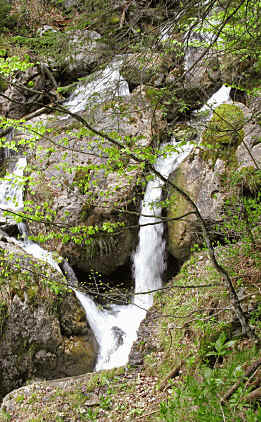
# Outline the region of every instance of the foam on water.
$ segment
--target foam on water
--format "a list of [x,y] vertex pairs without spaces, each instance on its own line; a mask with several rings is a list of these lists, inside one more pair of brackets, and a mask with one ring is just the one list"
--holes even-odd
[[[140,324],[146,315],[146,311],[150,308],[153,303],[153,294],[145,292],[159,289],[162,285],[162,277],[165,267],[165,242],[163,238],[163,224],[153,224],[160,221],[161,213],[161,208],[156,204],[161,200],[163,181],[157,178],[148,183],[141,209],[141,215],[139,221],[140,226],[138,247],[133,257],[133,262],[135,285],[135,294],[131,305],[111,305],[110,309],[99,309],[90,297],[80,292],[76,291],[76,295],[82,304],[85,310],[87,319],[96,337],[99,347],[99,352],[96,366],[96,370],[107,369],[124,365],[128,362],[128,357],[133,343],[137,337],[137,332]],[[180,150],[171,152],[165,156],[158,159],[155,168],[167,179],[169,174],[174,171],[189,153],[192,147],[191,145],[187,145]],[[174,146],[178,147],[178,143],[173,143]]]
[[81,82],[69,98],[64,104],[71,112],[76,113],[85,110],[86,106],[92,101],[96,103],[103,102],[106,95],[111,95],[111,97],[124,96],[130,95],[129,87],[127,82],[120,74],[120,68],[123,60],[119,57],[114,60],[102,71],[95,72],[92,76],[92,80],[89,80]]

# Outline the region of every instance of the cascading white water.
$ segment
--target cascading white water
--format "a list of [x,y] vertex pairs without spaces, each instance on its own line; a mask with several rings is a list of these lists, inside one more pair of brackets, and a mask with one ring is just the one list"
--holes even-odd
[[[149,308],[153,302],[153,294],[145,292],[159,289],[162,284],[162,275],[165,268],[165,243],[163,237],[163,224],[153,224],[160,221],[161,213],[161,207],[157,204],[161,198],[163,182],[156,178],[148,183],[142,205],[141,214],[139,221],[140,227],[138,247],[133,257],[133,261],[135,284],[135,293],[132,303],[128,305],[111,305],[109,309],[100,309],[91,298],[76,290],[75,291],[77,297],[84,307],[87,319],[93,331],[99,345],[99,349],[96,370],[105,369],[121,366],[127,363],[131,347],[137,336],[137,331]],[[89,98],[95,92],[103,93],[107,90],[108,78],[110,72],[110,79],[118,84],[118,95],[129,95],[128,83],[120,78],[119,68],[115,65],[114,69],[110,66],[101,72],[99,84],[96,80],[78,88],[66,104],[72,112],[77,112],[85,108]],[[16,182],[23,175],[23,171],[26,165],[25,157],[18,159],[14,172],[0,183],[0,207],[11,210],[21,209],[23,205],[23,192],[22,185]],[[49,263],[52,267],[61,272],[59,265],[50,252],[45,251],[40,246],[28,239],[26,227],[23,223],[19,223],[19,229],[25,239],[14,241],[28,253],[39,259]],[[158,159],[155,168],[166,178],[175,170],[191,150],[191,145],[186,145],[182,150],[168,153]],[[226,101],[229,95],[229,89],[223,86],[208,102],[211,107],[218,105]],[[112,70],[115,75],[111,78]],[[178,142],[174,146],[178,148]]]
[[81,303],[85,310],[88,322],[93,331],[99,346],[98,356],[95,370],[108,369],[121,366],[127,363],[129,352],[130,354],[131,347],[136,338],[136,334],[139,324],[145,316],[145,312],[134,305],[111,305],[110,309],[100,309],[89,296],[77,291],[75,291],[77,297]]
[[110,96],[125,96],[130,95],[129,87],[127,82],[120,74],[120,69],[123,60],[122,57],[118,56],[102,71],[95,72],[92,76],[92,80],[83,81],[74,91],[67,101],[64,104],[71,112],[76,113],[85,109],[86,105],[90,103],[90,99],[92,96],[92,101],[96,103],[103,102],[107,94]]
[[[165,268],[165,243],[163,239],[163,224],[153,224],[160,221],[161,211],[161,207],[157,204],[161,198],[163,182],[160,179],[156,178],[148,183],[141,209],[141,215],[139,221],[140,228],[139,235],[139,243],[133,259],[135,286],[135,294],[132,304],[128,305],[111,305],[110,310],[102,310],[97,307],[90,297],[76,291],[76,295],[84,307],[88,321],[96,337],[99,347],[99,352],[96,366],[96,370],[105,369],[121,366],[127,363],[129,354],[133,343],[137,337],[137,331],[141,322],[146,317],[146,312],[153,303],[153,293],[144,294],[144,292],[159,289],[162,284],[162,275]],[[177,150],[171,152],[164,157],[163,156],[158,159],[155,168],[167,179],[169,174],[174,171],[189,153],[192,147],[190,143],[178,151],[178,143],[174,143]]]
[[[152,295],[139,295],[138,293],[151,290],[155,290],[161,287],[162,281],[161,277],[165,269],[165,261],[164,257],[165,251],[165,242],[163,239],[163,224],[153,224],[160,221],[162,209],[158,204],[161,198],[162,188],[164,182],[157,178],[148,182],[142,206],[140,220],[138,225],[151,224],[140,228],[139,235],[139,243],[133,259],[134,267],[135,291],[136,295],[134,299],[135,304],[143,308],[147,309],[152,305],[153,299]],[[159,173],[167,179],[171,172],[173,172],[190,152],[192,147],[189,143],[180,149],[178,147],[178,143],[173,143],[179,152],[172,152],[166,157],[160,157],[157,161],[155,168]]]
[[[227,85],[222,85],[221,88],[212,95],[204,106],[200,109],[198,113],[201,112],[206,111],[210,111],[210,113],[213,109],[226,102],[229,102],[230,98],[230,95],[231,87],[225,86]],[[210,118],[212,113],[211,112],[209,117],[208,115],[208,119]]]
[[[0,182],[0,206],[2,210],[8,210],[17,211],[23,208],[23,184],[22,179],[24,170],[26,166],[26,157],[20,157],[17,161],[14,169],[12,173],[7,174]],[[1,215],[0,221],[13,221],[13,218],[10,216],[5,216]]]
[[[23,175],[27,162],[26,157],[19,157],[12,173],[5,176],[0,183],[0,208],[2,209],[16,212],[23,209],[23,189],[24,185],[23,180]],[[12,238],[12,241],[23,249],[29,254],[34,256],[34,257],[50,264],[55,269],[60,272],[62,272],[57,262],[53,257],[53,254],[43,249],[36,243],[28,239],[28,235],[26,225],[23,223],[18,223],[19,230],[23,237],[23,240],[19,240]],[[15,223],[14,217],[10,216],[4,216],[0,215],[0,221]]]
[[28,233],[27,228],[25,223],[18,223],[18,228],[23,237],[23,240],[16,240],[15,243],[17,244],[30,255],[34,256],[35,258],[48,263],[56,270],[61,273],[62,273],[62,271],[58,264],[57,260],[55,260],[53,255],[51,252],[47,251],[39,246],[38,244],[29,239],[28,238]]

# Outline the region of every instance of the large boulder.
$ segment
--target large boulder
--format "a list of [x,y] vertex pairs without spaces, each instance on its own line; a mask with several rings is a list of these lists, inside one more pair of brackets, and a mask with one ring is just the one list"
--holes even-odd
[[138,53],[130,54],[125,57],[121,70],[121,74],[128,82],[132,86],[136,86],[144,84],[149,83],[149,82],[157,86],[162,84],[169,69],[172,69],[176,62],[175,57],[173,57],[169,54],[164,54],[161,52],[155,52],[148,50],[147,51],[139,54]]
[[96,358],[96,343],[93,335],[85,320],[85,314],[73,293],[66,288],[63,277],[41,261],[36,261],[24,252],[14,240],[2,234],[2,239],[0,243],[0,280],[1,284],[0,301],[0,362],[1,366],[0,383],[0,397],[23,384],[28,380],[36,378],[50,379],[81,374],[93,370]]
[[[224,215],[224,202],[229,196],[229,186],[225,186],[222,176],[238,169],[255,167],[255,161],[260,163],[261,157],[261,147],[258,141],[261,134],[260,126],[255,121],[249,109],[239,103],[235,104],[224,104],[216,108],[216,112],[208,124],[202,135],[200,144],[187,158],[171,176],[169,179],[190,195],[211,230],[217,223],[221,223]],[[168,245],[169,251],[173,256],[181,261],[188,257],[193,243],[201,243],[200,227],[195,217],[190,215],[185,219],[178,221],[169,221],[168,226]],[[181,195],[171,190],[171,201],[168,211],[168,218],[177,217],[192,211],[191,207]],[[234,133],[231,129],[230,123],[234,127],[239,124],[238,129]]]
[[[76,120],[70,118],[62,119],[56,117],[47,124],[52,133],[49,137],[45,135],[38,143],[38,155],[32,155],[32,171],[30,177],[33,182],[27,190],[26,199],[33,202],[32,208],[39,215],[53,223],[50,227],[29,222],[30,232],[34,235],[43,234],[51,236],[45,246],[50,250],[57,250],[59,254],[68,258],[71,264],[86,272],[94,270],[107,275],[127,261],[132,253],[137,239],[136,225],[139,217],[134,213],[128,213],[128,209],[136,205],[137,184],[142,173],[142,166],[131,160],[127,154],[119,152],[118,148],[102,138],[95,136]],[[124,98],[116,98],[112,101],[99,104],[92,110],[80,113],[81,118],[86,119],[97,129],[101,129],[112,137],[121,141],[129,149],[140,148],[149,144],[151,137],[151,111],[141,93]],[[71,241],[78,236],[69,230],[74,226],[79,226],[83,236],[80,241]],[[122,231],[119,225],[115,234],[110,234],[110,224],[127,225]],[[113,130],[117,127],[117,137]],[[121,153],[121,162],[117,160]],[[55,234],[50,235],[50,230]],[[126,212],[120,212],[124,208]]]
[[107,51],[107,47],[102,40],[100,35],[97,31],[83,30],[75,30],[77,31],[72,31],[65,34],[66,50],[66,54],[63,60],[59,63],[59,67],[62,68],[63,74],[69,78],[67,79],[74,79],[85,74],[90,72],[99,62],[106,52]]

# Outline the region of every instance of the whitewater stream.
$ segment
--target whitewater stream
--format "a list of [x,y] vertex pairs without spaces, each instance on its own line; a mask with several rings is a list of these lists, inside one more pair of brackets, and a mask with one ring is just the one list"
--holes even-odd
[[89,103],[102,103],[106,97],[111,97],[126,96],[130,95],[129,87],[127,81],[123,79],[120,73],[120,67],[123,61],[123,57],[117,55],[112,62],[106,66],[104,70],[98,71],[91,75],[91,78],[88,78],[79,83],[77,87],[70,96],[68,100],[64,102],[64,106],[74,113],[84,110]]
[[[133,275],[135,283],[135,291],[131,303],[127,305],[117,305],[113,304],[104,308],[97,306],[91,297],[82,293],[73,288],[78,299],[84,308],[88,322],[93,331],[99,347],[96,370],[107,369],[124,365],[128,362],[128,358],[133,343],[137,337],[137,332],[140,324],[146,315],[146,311],[153,305],[153,294],[148,292],[162,288],[162,276],[166,266],[165,255],[164,225],[159,223],[162,210],[157,204],[161,200],[163,183],[161,179],[155,178],[148,182],[141,208],[139,238],[137,249],[133,254]],[[71,111],[76,112],[84,108],[90,95],[98,91],[102,94],[110,81],[117,84],[119,91],[119,95],[129,95],[127,82],[121,78],[116,61],[110,66],[100,73],[100,85],[95,81],[82,84],[75,91],[65,104]],[[18,211],[23,209],[23,185],[20,181],[26,166],[26,157],[18,157],[13,172],[0,181],[0,207],[4,210]],[[191,151],[192,145],[188,144],[180,149],[179,144],[173,140],[171,144],[174,148],[170,152],[159,157],[155,165],[156,170],[167,179]],[[46,251],[28,238],[27,228],[24,223],[19,223],[18,227],[23,240],[11,239],[28,253],[40,260],[47,262],[58,271],[63,272],[52,253]],[[212,96],[205,107],[213,108],[229,99],[229,88],[223,87]],[[0,221],[10,222],[12,218],[1,215]]]
[[[148,182],[141,209],[141,215],[139,221],[140,228],[139,233],[139,240],[137,249],[133,256],[133,269],[135,284],[135,293],[131,304],[127,305],[111,305],[109,309],[99,309],[90,297],[80,292],[76,291],[76,295],[84,307],[88,321],[96,337],[99,347],[98,360],[97,358],[96,370],[105,369],[121,366],[127,363],[129,354],[133,343],[137,337],[137,332],[140,324],[146,315],[146,311],[153,305],[153,293],[144,294],[145,292],[159,289],[162,285],[162,277],[165,267],[165,241],[163,238],[163,224],[153,224],[160,221],[161,213],[161,208],[157,206],[157,202],[161,200],[163,182],[157,178]],[[166,179],[172,171],[173,172],[190,152],[192,145],[189,144],[178,150],[178,143],[173,142],[177,150],[170,153],[165,157],[160,157],[157,161],[155,167]],[[150,225],[143,226],[145,223]]]
[[15,212],[23,209],[23,187],[21,179],[23,175],[24,170],[26,166],[26,157],[19,157],[16,162],[14,169],[11,173],[7,173],[5,177],[1,180],[0,185],[0,206],[2,210],[0,214],[0,221],[9,223],[15,220],[9,215],[3,216],[3,210],[11,210]]

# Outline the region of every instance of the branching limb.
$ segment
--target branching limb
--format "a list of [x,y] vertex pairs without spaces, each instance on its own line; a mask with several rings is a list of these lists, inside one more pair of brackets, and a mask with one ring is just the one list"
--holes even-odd
[[239,387],[243,381],[251,376],[261,364],[261,359],[258,359],[247,369],[244,375],[244,377],[241,377],[230,389],[224,396],[221,400],[221,403],[223,403],[229,399],[232,395]]

